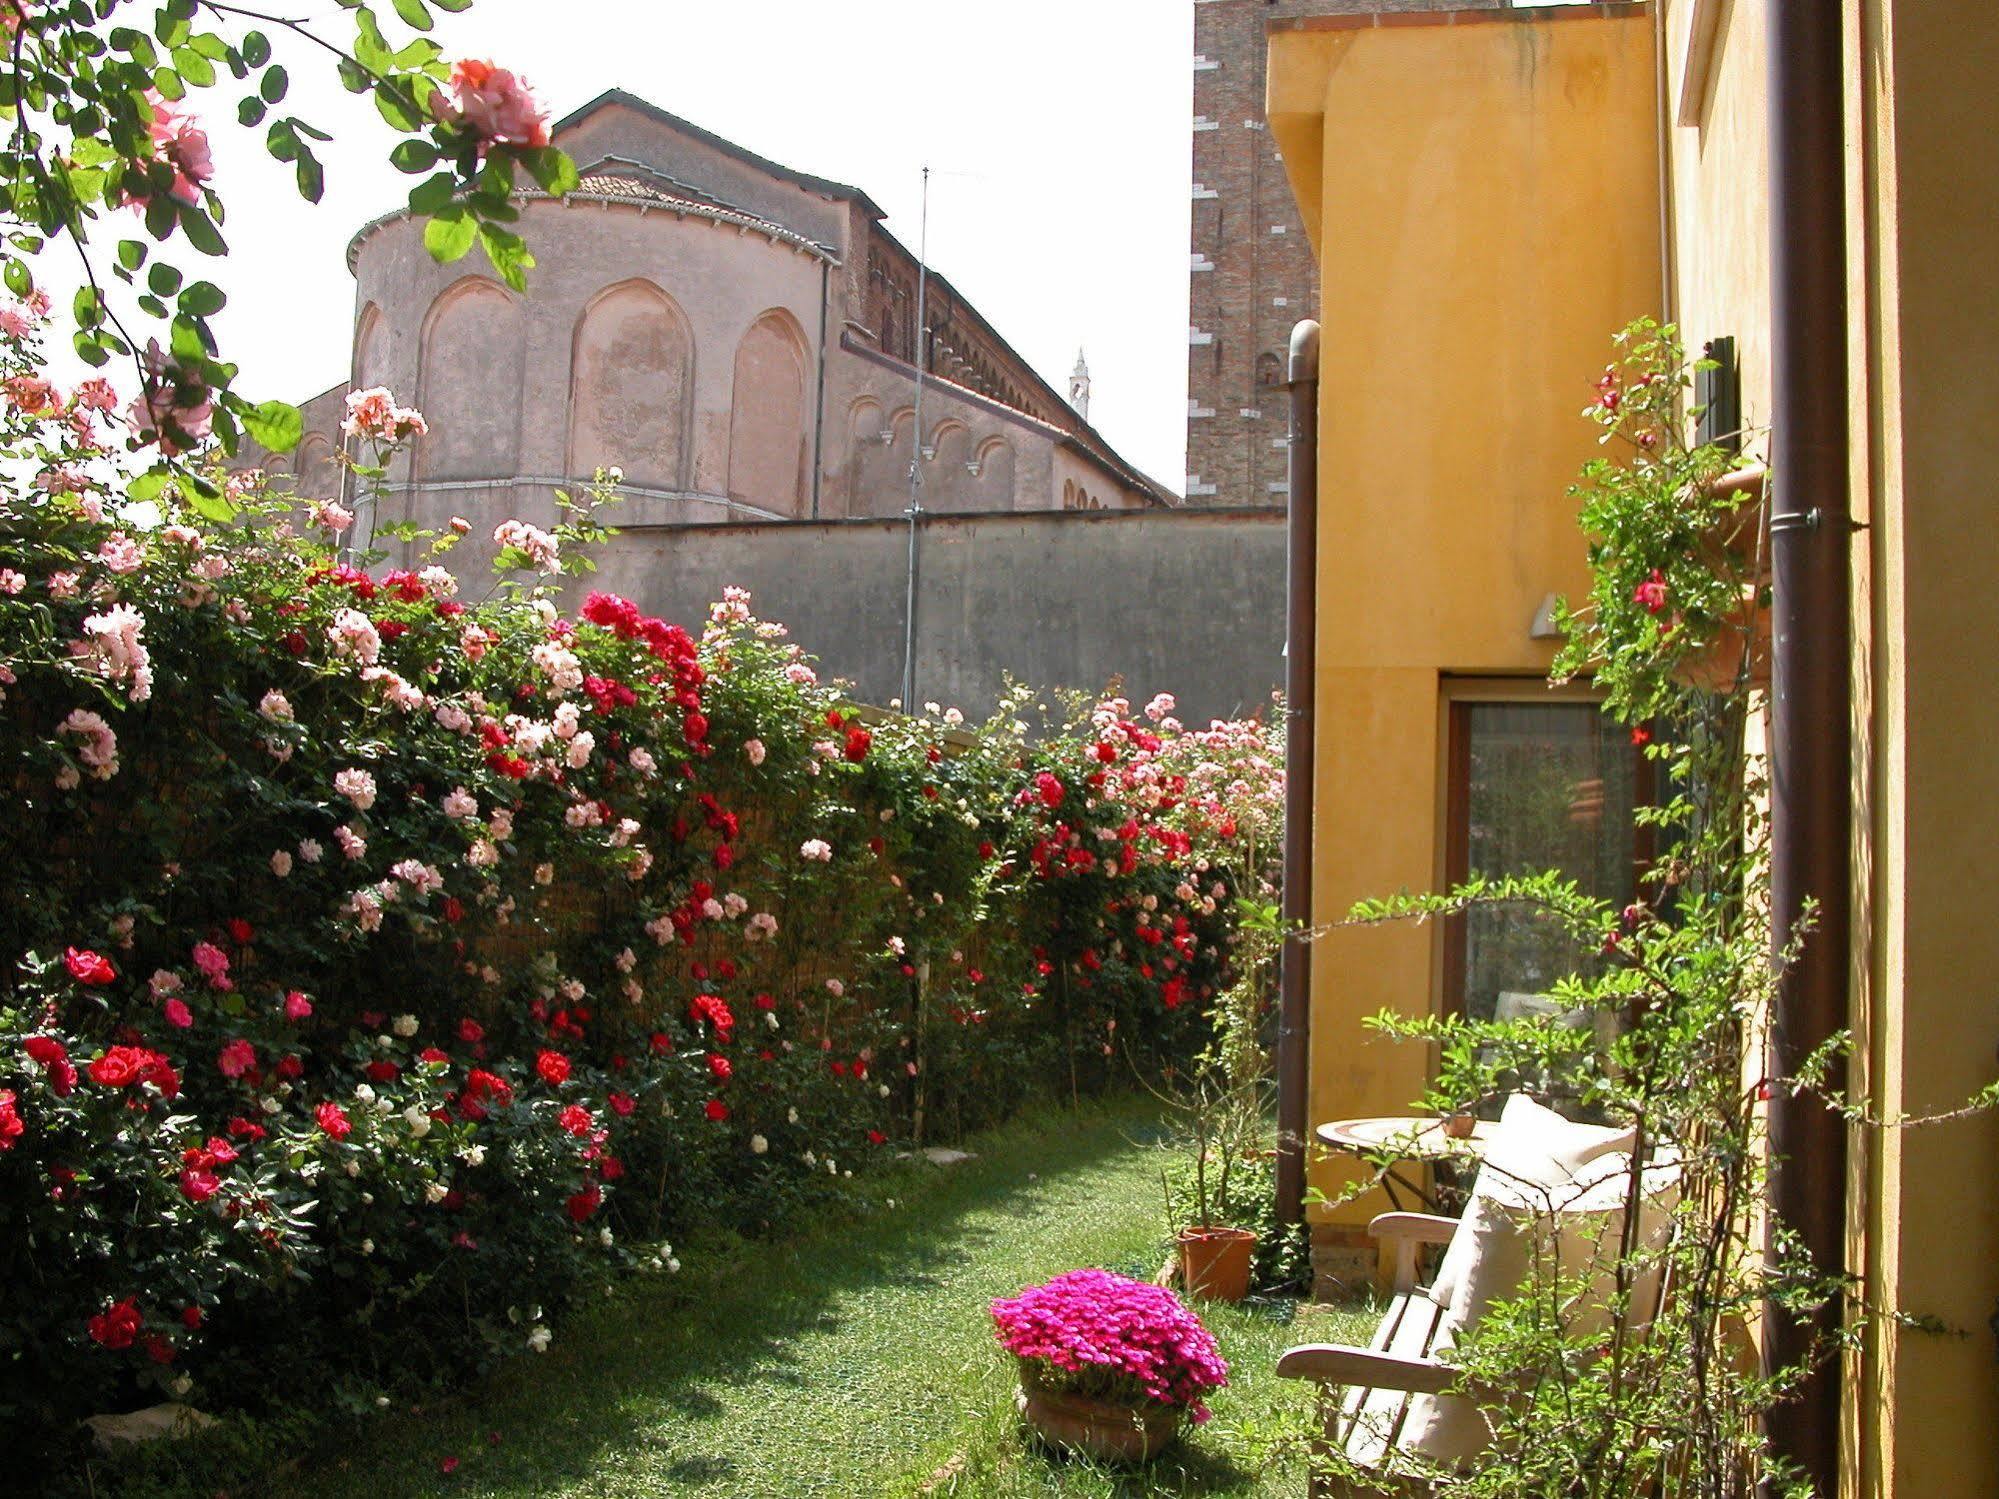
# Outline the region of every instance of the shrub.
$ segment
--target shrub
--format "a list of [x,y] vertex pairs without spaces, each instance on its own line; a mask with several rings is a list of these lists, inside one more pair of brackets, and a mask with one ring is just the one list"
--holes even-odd
[[[857,710],[735,589],[690,630],[603,593],[558,607],[578,541],[601,531],[588,500],[555,532],[501,522],[503,582],[474,602],[444,566],[457,533],[422,539],[414,567],[364,571],[332,550],[350,516],[227,480],[239,520],[207,520],[169,484],[138,505],[103,470],[99,419],[78,396],[38,389],[0,412],[5,451],[43,477],[0,497],[0,755],[12,794],[0,856],[0,1274],[27,1293],[0,1331],[0,1418],[44,1437],[79,1414],[173,1393],[213,1405],[365,1397],[410,1377],[455,1375],[497,1353],[546,1347],[556,1311],[615,1269],[674,1264],[660,1238],[696,1221],[748,1227],[828,1192],[883,1149],[996,1119],[1032,1094],[1097,1088],[1138,1059],[1184,1056],[1229,968],[1232,894],[1246,875],[1236,820],[1264,815],[1281,795],[1240,775],[1263,750],[1254,724],[1185,732],[1157,702],[1149,717],[1114,699],[1043,738],[1030,737],[1012,702],[977,729],[940,710],[899,718]],[[14,339],[9,375],[38,368]]]

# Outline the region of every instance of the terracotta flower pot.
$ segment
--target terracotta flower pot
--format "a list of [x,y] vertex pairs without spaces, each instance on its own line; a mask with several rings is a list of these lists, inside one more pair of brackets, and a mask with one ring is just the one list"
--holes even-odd
[[1177,1237],[1182,1282],[1189,1293],[1209,1299],[1233,1302],[1242,1300],[1249,1290],[1252,1256],[1258,1238],[1254,1231],[1228,1227],[1198,1226],[1182,1230]]
[[1760,690],[1769,688],[1772,644],[1772,620],[1770,608],[1760,602],[1760,591],[1754,583],[1744,583],[1741,589],[1741,602],[1710,647],[1678,665],[1673,677],[1682,685],[1712,692],[1730,692],[1741,686]]
[[1045,1391],[1024,1384],[1017,1397],[1017,1406],[1027,1424],[1046,1445],[1110,1462],[1137,1463],[1150,1460],[1178,1438],[1184,1414],[1177,1408],[1148,1401],[1143,1408],[1070,1394]]

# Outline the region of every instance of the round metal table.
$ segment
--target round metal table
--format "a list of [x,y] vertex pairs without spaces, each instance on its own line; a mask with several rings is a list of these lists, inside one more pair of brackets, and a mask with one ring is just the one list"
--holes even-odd
[[1322,1146],[1372,1162],[1395,1210],[1405,1210],[1398,1187],[1428,1207],[1435,1207],[1435,1200],[1424,1186],[1397,1173],[1396,1164],[1402,1162],[1476,1167],[1498,1127],[1495,1121],[1475,1120],[1468,1136],[1455,1137],[1446,1133],[1442,1119],[1417,1116],[1380,1116],[1332,1121],[1316,1127],[1314,1134]]

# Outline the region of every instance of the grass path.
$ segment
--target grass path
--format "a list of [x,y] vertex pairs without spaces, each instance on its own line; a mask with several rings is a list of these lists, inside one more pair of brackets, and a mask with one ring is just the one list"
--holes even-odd
[[[1012,1409],[1014,1375],[992,1344],[985,1308],[989,1298],[1085,1263],[1145,1276],[1158,1265],[1162,1235],[1154,1115],[1134,1103],[1020,1122],[975,1141],[977,1160],[947,1169],[918,1165],[874,1177],[856,1214],[789,1241],[730,1247],[684,1244],[682,1276],[628,1286],[593,1313],[572,1322],[545,1356],[516,1360],[465,1398],[436,1411],[382,1417],[338,1449],[305,1456],[274,1492],[329,1499],[366,1495],[598,1496],[683,1495],[733,1499],[935,1495],[945,1499],[1054,1495],[1303,1494],[1294,1443],[1307,1393],[1269,1372],[1293,1334],[1289,1301],[1203,1310],[1232,1367],[1233,1384],[1212,1402],[1216,1418],[1138,1478],[1047,1458],[1023,1442]],[[1313,1336],[1352,1337],[1343,1317]],[[460,1463],[448,1478],[439,1463],[451,1455]]]

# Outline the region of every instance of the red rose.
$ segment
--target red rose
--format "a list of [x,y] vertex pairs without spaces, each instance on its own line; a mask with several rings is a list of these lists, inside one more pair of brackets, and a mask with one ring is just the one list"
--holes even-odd
[[72,978],[79,983],[89,986],[102,986],[113,982],[118,975],[108,959],[93,951],[72,947],[65,949],[64,964]]
[[571,1070],[570,1060],[561,1053],[543,1048],[536,1058],[535,1071],[549,1086],[559,1086],[569,1078]]
[[858,763],[864,760],[868,753],[872,743],[872,734],[864,728],[854,727],[848,731],[844,751],[845,758],[852,762]]
[[727,1106],[720,1099],[710,1099],[704,1106],[704,1114],[709,1121],[719,1123],[727,1120],[729,1113]]
[[226,925],[233,941],[240,946],[247,945],[254,941],[255,934],[253,926],[248,921],[241,918],[231,918]]
[[482,1026],[472,1018],[461,1018],[457,1028],[458,1039],[468,1044],[476,1044],[484,1040],[484,1034]]
[[220,1188],[220,1181],[212,1170],[199,1166],[190,1166],[179,1174],[180,1189],[189,1201],[198,1204],[206,1201],[216,1195]]
[[567,1198],[566,1211],[572,1220],[579,1223],[584,1222],[594,1215],[601,1203],[602,1198],[601,1189],[594,1183]]
[[87,1325],[90,1337],[104,1347],[118,1351],[131,1347],[142,1328],[143,1319],[136,1309],[136,1295],[109,1306],[106,1310],[90,1318]]
[[870,1129],[866,1137],[869,1144],[878,1146],[886,1142],[886,1137],[880,1130]]
[[386,1083],[394,1080],[400,1074],[400,1068],[394,1062],[384,1059],[378,1059],[369,1063],[363,1071],[371,1083]]
[[52,1090],[58,1098],[66,1098],[73,1092],[78,1076],[76,1069],[69,1060],[65,1046],[53,1037],[35,1036],[26,1039],[24,1046],[30,1058],[41,1065]]
[[613,1092],[608,1095],[607,1102],[612,1112],[621,1117],[629,1117],[635,1110],[635,1100],[629,1095],[619,1092]]
[[732,1064],[726,1056],[711,1053],[706,1056],[706,1064],[712,1076],[719,1081],[728,1081],[732,1075]]
[[315,1110],[315,1119],[320,1130],[336,1141],[345,1140],[351,1133],[351,1125],[346,1115],[339,1105],[329,1101],[319,1104]]
[[1045,771],[1037,774],[1035,784],[1041,801],[1050,808],[1059,806],[1065,798],[1065,789],[1060,779],[1051,773]]
[[295,657],[303,657],[308,649],[308,643],[305,635],[301,632],[294,630],[281,637],[281,643],[286,650]]
[[593,1125],[594,1121],[588,1109],[578,1104],[572,1104],[565,1107],[558,1117],[558,1123],[563,1130],[573,1135],[581,1136],[589,1132]]
[[176,1352],[170,1340],[160,1334],[148,1334],[142,1340],[142,1346],[153,1363],[164,1365],[172,1362]]
[[190,1330],[196,1330],[202,1325],[203,1317],[202,1309],[195,1305],[190,1305],[181,1311],[180,1318],[184,1326]]
[[248,1042],[239,1038],[228,1042],[219,1052],[217,1058],[218,1070],[227,1078],[238,1079],[255,1068],[257,1061],[254,1047]]
[[15,1093],[11,1090],[0,1089],[0,1153],[12,1149],[15,1143],[24,1132],[25,1126],[17,1111]]

